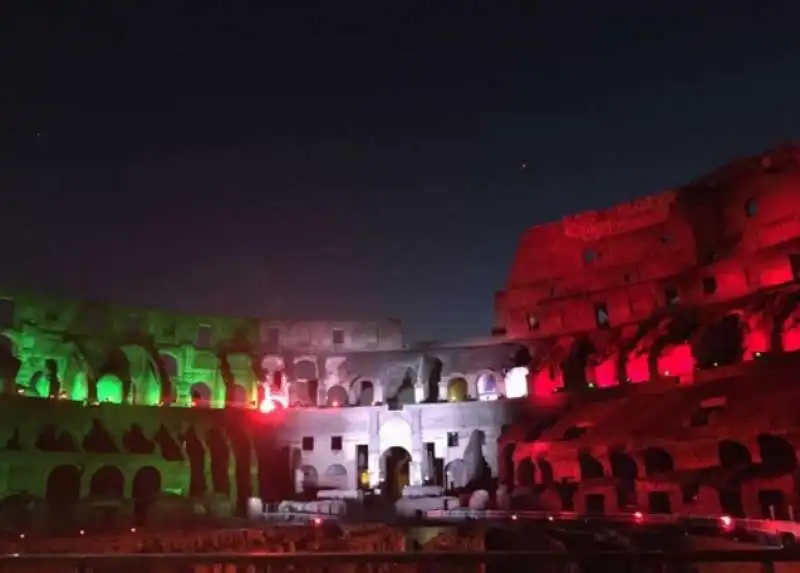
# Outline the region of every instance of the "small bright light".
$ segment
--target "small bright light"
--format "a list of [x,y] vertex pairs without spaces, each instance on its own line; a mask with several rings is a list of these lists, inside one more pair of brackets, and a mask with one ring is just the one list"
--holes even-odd
[[322,519],[320,518],[314,518],[313,523],[316,526],[320,526],[322,523]]
[[635,521],[640,522],[644,519],[644,516],[642,512],[636,511],[633,515]]
[[23,533],[22,532],[19,536],[20,539],[25,539],[26,537],[27,536]]
[[259,406],[259,411],[265,414],[271,413],[279,406],[285,408],[287,407],[287,402],[285,398],[281,396],[272,396],[269,384],[264,384],[264,397]]
[[333,401],[332,404],[333,407],[339,407],[339,405],[340,405],[338,401]]
[[718,362],[714,362],[713,365],[714,367],[718,367],[719,366]]
[[719,518],[722,527],[727,529],[732,527],[733,523],[733,519],[729,516],[728,515],[724,515]]
[[136,529],[135,527],[131,527],[130,530],[131,533],[136,533]]
[[82,536],[85,535],[85,530],[81,529],[78,534]]
[[668,370],[664,372],[665,377],[666,376],[670,376],[670,371]]
[[548,516],[547,520],[551,522],[555,521],[555,518],[552,516]]
[[512,520],[517,520],[518,518],[519,517],[515,514],[514,513],[511,517]]

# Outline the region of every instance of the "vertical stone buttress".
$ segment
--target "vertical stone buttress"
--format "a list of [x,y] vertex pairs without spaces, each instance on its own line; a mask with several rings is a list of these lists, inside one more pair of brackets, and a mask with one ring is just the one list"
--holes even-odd
[[412,442],[412,446],[409,481],[411,486],[418,486],[423,484],[422,474],[423,462],[425,455],[422,433],[422,425],[421,421],[422,409],[418,407],[410,410],[411,416]]
[[368,442],[368,468],[370,479],[370,487],[376,487],[380,483],[381,477],[381,472],[380,461],[381,455],[379,433],[379,409],[375,407],[371,407],[369,415]]

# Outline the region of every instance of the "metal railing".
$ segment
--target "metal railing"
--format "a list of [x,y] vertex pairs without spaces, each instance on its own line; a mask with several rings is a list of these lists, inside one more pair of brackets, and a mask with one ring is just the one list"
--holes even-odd
[[774,571],[776,565],[785,563],[800,564],[800,548],[783,549],[670,552],[645,551],[559,552],[534,551],[506,552],[487,551],[372,553],[291,553],[139,554],[63,555],[0,555],[0,568],[7,573],[42,571],[57,573],[107,573],[134,570],[138,573],[164,573],[194,571],[265,571],[276,572],[286,570],[332,571],[341,567],[358,566],[359,571],[385,571],[385,567],[395,565],[418,566],[427,571],[429,566],[445,569],[479,571],[481,566],[512,568],[516,571],[524,570],[541,571],[541,566],[592,565],[641,565],[658,570],[664,566],[708,564],[719,563],[761,565],[761,571]]

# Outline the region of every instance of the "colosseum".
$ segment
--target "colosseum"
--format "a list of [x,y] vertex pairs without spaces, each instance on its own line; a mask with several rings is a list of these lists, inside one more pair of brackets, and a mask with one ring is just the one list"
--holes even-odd
[[315,497],[355,498],[367,492],[426,498],[430,509],[454,493],[487,490],[496,505],[607,514],[631,512],[794,518],[799,436],[794,411],[792,378],[800,359],[800,148],[787,145],[725,166],[689,184],[601,211],[581,213],[528,229],[522,236],[504,289],[494,297],[495,323],[484,339],[420,345],[405,344],[400,321],[295,321],[186,315],[9,292],[0,297],[0,362],[2,425],[0,522],[26,528],[45,522],[86,526],[120,520],[133,522],[198,509],[216,514],[245,513],[251,503]]

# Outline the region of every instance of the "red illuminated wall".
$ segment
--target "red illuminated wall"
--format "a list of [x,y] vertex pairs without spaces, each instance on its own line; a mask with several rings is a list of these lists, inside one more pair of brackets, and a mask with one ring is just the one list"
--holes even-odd
[[[516,338],[541,338],[596,329],[595,305],[604,304],[612,326],[643,321],[666,304],[667,289],[675,290],[683,303],[705,304],[738,298],[794,279],[789,255],[800,252],[800,150],[787,146],[760,156],[732,163],[685,187],[640,199],[602,211],[581,213],[527,230],[520,240],[504,291],[496,296],[497,322],[503,324],[509,336]],[[714,279],[713,294],[704,289],[704,279]],[[529,325],[529,318],[535,318],[535,329]]]

